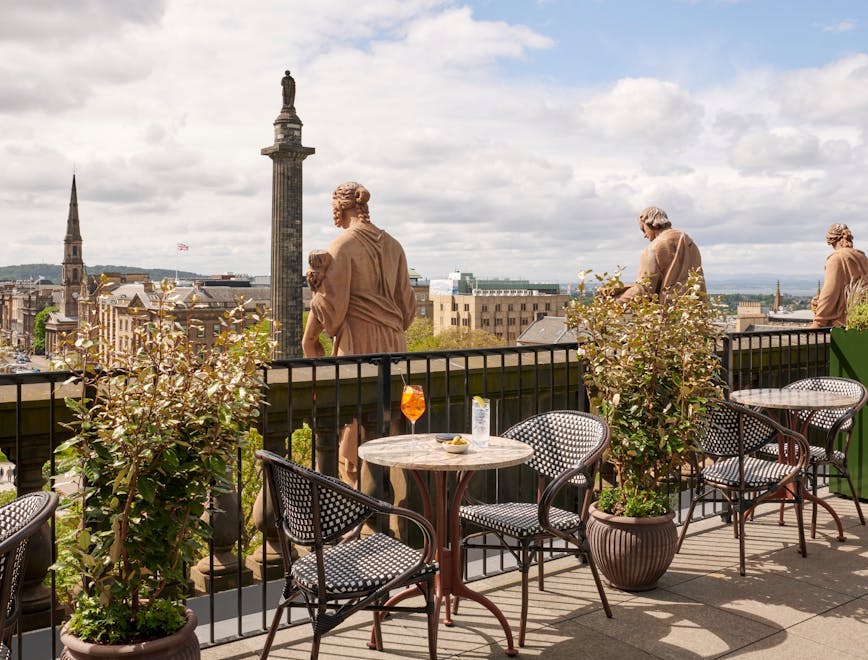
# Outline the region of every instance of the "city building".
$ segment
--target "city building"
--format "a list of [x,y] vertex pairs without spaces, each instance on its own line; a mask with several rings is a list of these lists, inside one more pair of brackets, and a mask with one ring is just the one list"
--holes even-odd
[[[188,286],[177,286],[172,292],[169,299],[169,311],[176,321],[186,328],[194,347],[210,347],[222,331],[226,313],[243,301],[246,309],[267,308],[271,303],[271,289],[267,287],[243,287],[227,286],[223,283],[207,286],[198,281]],[[99,341],[106,351],[110,349],[117,353],[127,353],[137,349],[135,329],[143,324],[157,320],[161,290],[159,285],[146,279],[143,281],[103,285],[102,290],[90,300],[99,326]]]
[[533,321],[546,316],[563,316],[569,296],[561,293],[558,283],[546,283],[517,279],[478,279],[471,273],[457,271],[449,274],[448,278],[432,280],[429,287],[429,295],[433,310],[433,331],[435,335],[452,328],[467,331],[477,329],[492,333],[507,344],[515,344],[519,336]]
[[433,303],[430,297],[430,282],[422,277],[412,266],[409,270],[410,279],[416,302],[416,308],[415,317],[420,318],[432,320],[433,316]]

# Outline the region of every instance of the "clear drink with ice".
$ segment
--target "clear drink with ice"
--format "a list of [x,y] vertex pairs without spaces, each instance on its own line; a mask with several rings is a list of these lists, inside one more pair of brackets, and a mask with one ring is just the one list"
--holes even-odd
[[475,446],[482,448],[487,447],[489,441],[490,431],[490,400],[479,396],[474,396],[472,404],[472,441]]

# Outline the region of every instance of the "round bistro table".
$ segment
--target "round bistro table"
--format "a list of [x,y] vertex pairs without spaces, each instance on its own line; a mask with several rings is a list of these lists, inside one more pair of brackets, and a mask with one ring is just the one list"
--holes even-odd
[[[531,458],[533,450],[529,445],[513,439],[491,436],[487,447],[479,448],[471,444],[464,453],[449,453],[437,442],[433,433],[392,436],[371,440],[360,445],[358,451],[360,458],[376,465],[406,469],[410,471],[420,490],[425,517],[434,522],[437,538],[437,559],[441,568],[434,584],[437,611],[445,599],[444,625],[452,626],[452,597],[465,597],[480,603],[495,616],[503,628],[507,642],[506,655],[517,656],[510,627],[502,611],[485,596],[469,588],[462,578],[461,546],[459,509],[469,482],[475,472],[523,464]],[[419,592],[414,587],[392,597],[389,602],[393,604]],[[420,472],[432,472],[434,477],[434,493],[430,493]],[[447,482],[450,473],[456,473],[456,486],[449,490]]]
[[[729,394],[731,400],[744,405],[770,410],[782,411],[787,426],[805,436],[811,419],[820,410],[849,408],[858,404],[860,399],[837,392],[778,388],[757,388],[733,391]],[[838,531],[838,541],[846,541],[840,517],[826,500],[816,497],[805,487],[803,499],[815,502],[827,510],[835,521]],[[793,459],[794,447],[784,447],[779,444],[779,460],[785,461]],[[799,424],[799,414],[802,410],[809,412]],[[781,511],[780,524],[783,524],[783,511]]]

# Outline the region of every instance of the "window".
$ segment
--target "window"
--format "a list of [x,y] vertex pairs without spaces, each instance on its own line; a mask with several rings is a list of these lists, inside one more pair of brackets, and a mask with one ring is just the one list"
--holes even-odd
[[461,322],[462,326],[469,326],[469,318],[463,318]]
[[525,303],[521,303],[520,308],[521,311],[526,311],[526,305]]
[[508,321],[508,325],[513,326],[515,325],[516,319],[514,318],[509,318]]
[[503,325],[503,319],[499,318],[495,318],[495,326],[499,326]]
[[417,295],[417,300],[420,302],[425,302],[426,300],[426,294],[422,293]]
[[513,304],[508,304],[507,312],[508,311],[513,311]]
[[496,312],[500,312],[501,310],[501,304],[496,304],[495,306],[495,310]]
[[520,321],[521,325],[525,325],[528,323],[528,319],[525,317],[521,317]]
[[212,327],[212,336],[215,337],[219,336],[221,331],[221,327],[219,323],[215,323]]
[[457,319],[455,318],[451,318],[451,324],[452,326],[456,326],[457,324]]
[[427,315],[427,311],[425,307],[421,307],[419,310],[419,316],[422,317],[426,317]]
[[455,302],[453,302],[452,305],[452,310],[453,312],[457,312],[458,310],[458,304]]
[[488,305],[485,305],[485,304],[481,306],[481,311],[483,312],[487,312],[488,310]]
[[205,335],[205,328],[203,324],[201,324],[197,326],[196,331],[196,336],[200,338],[204,337]]
[[489,327],[490,325],[490,319],[486,318],[483,318],[481,323],[483,327]]
[[465,303],[464,306],[464,310],[465,312],[469,312],[470,310],[470,305]]
[[550,303],[545,303],[545,311],[550,311],[551,308]]
[[441,304],[439,305],[440,311],[443,311],[444,307],[443,303],[439,303]]
[[539,306],[538,303],[534,303],[532,309],[534,310],[532,311],[537,311]]

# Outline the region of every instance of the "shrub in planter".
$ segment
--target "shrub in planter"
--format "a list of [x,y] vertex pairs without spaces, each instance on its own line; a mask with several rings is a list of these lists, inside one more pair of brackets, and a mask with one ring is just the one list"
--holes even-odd
[[148,314],[142,309],[134,331],[134,350],[121,352],[101,340],[98,324],[81,323],[73,347],[65,355],[66,366],[79,372],[85,396],[66,400],[73,414],[73,437],[57,449],[65,470],[82,485],[66,504],[82,518],[59,542],[58,570],[80,574],[81,586],[74,613],[63,631],[87,642],[130,643],[171,635],[185,625],[185,611],[179,601],[186,583],[185,566],[193,563],[210,536],[210,528],[201,518],[212,494],[232,487],[230,477],[238,445],[252,432],[265,396],[261,368],[272,352],[269,321],[241,302],[223,318],[223,330],[212,346],[197,342],[197,324],[191,311],[185,312],[173,295],[173,286],[165,281],[153,296]]
[[[623,289],[620,276],[597,275],[597,293],[588,304],[574,303],[567,313],[567,324],[575,329],[580,343],[579,353],[585,365],[584,379],[591,395],[591,403],[608,421],[612,433],[608,459],[614,467],[616,486],[600,493],[596,508],[609,514],[631,518],[661,516],[670,512],[671,506],[665,485],[670,478],[679,478],[681,466],[695,450],[709,400],[721,395],[716,341],[722,332],[718,317],[702,289],[700,275],[693,272],[680,292],[670,293],[662,304],[656,294],[639,294],[623,304],[605,292]],[[584,294],[584,277],[579,288]],[[673,553],[675,533],[672,527]]]

